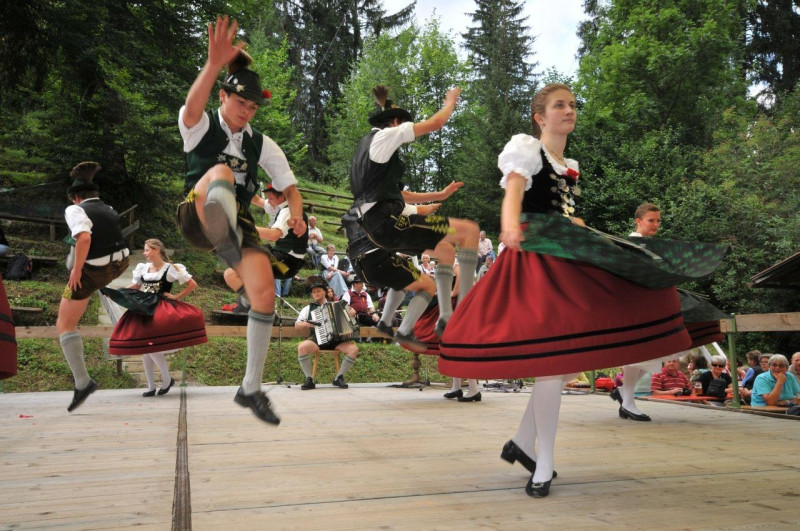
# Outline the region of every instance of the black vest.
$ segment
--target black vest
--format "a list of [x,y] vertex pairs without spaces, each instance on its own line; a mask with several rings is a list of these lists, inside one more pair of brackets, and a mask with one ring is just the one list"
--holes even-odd
[[92,223],[91,236],[91,241],[87,259],[101,258],[128,247],[121,233],[119,215],[113,208],[98,199],[83,200],[78,206],[83,209]]
[[350,189],[356,201],[361,200],[366,203],[376,202],[386,200],[395,200],[404,201],[401,192],[405,186],[401,180],[406,168],[396,151],[387,163],[377,163],[369,159],[369,152],[372,141],[377,131],[373,131],[361,139],[351,166],[350,177]]
[[167,274],[171,265],[171,263],[165,270],[161,278],[155,281],[142,281],[141,291],[149,293],[155,293],[162,294],[166,292],[171,292],[174,283],[167,281]]
[[[289,252],[293,252],[300,255],[304,255],[307,251],[308,243],[308,231],[306,230],[302,236],[297,236],[291,228],[285,237],[278,239],[273,245],[274,249],[288,253]],[[308,224],[308,219],[306,213],[302,212],[302,217],[307,226]],[[284,208],[288,208],[288,205],[278,210],[276,214],[276,218]]]
[[245,205],[249,205],[257,189],[258,165],[263,145],[263,135],[253,128],[253,137],[243,131],[242,150],[245,160],[223,153],[229,142],[229,138],[219,122],[218,112],[206,111],[209,118],[209,129],[195,148],[191,151],[185,154],[185,163],[186,169],[184,195],[188,193],[210,168],[219,163],[226,164],[236,172],[246,172],[246,181],[244,185],[237,183],[235,185],[237,200]]
[[573,215],[575,204],[574,197],[580,195],[580,190],[576,183],[576,179],[571,177],[558,175],[548,160],[543,149],[541,151],[542,169],[532,177],[532,187],[524,193],[521,209],[523,213],[544,213],[553,212],[564,215]]

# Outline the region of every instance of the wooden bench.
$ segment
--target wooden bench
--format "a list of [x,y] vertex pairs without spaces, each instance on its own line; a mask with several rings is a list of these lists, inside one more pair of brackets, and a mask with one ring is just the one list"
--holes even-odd
[[342,207],[311,202],[312,201],[303,201],[304,209],[307,209],[309,212],[314,213],[316,209],[323,210],[327,210],[333,212],[344,214],[348,211],[348,207]]
[[335,231],[335,232],[340,233],[344,231],[344,228],[341,222],[330,221],[328,220],[323,220],[323,224],[329,225],[337,227]]
[[[53,266],[58,265],[59,261],[63,262],[65,259],[60,259],[56,257],[40,256],[30,255],[28,257],[31,261],[32,267],[43,266]],[[10,254],[0,258],[0,262],[7,261],[14,254]]]
[[30,324],[35,318],[40,317],[43,313],[43,309],[36,307],[25,307],[11,306],[12,319],[13,319],[15,323]]
[[330,198],[331,199],[341,199],[350,202],[354,201],[352,196],[337,194],[337,193],[321,191],[298,187],[298,191],[305,195],[306,194],[317,195]]
[[335,374],[338,374],[340,367],[340,360],[339,355],[343,353],[337,350],[321,350],[314,353],[314,358],[312,368],[312,379],[316,382],[317,378],[317,374],[319,358],[320,354],[329,354],[333,355],[334,363]]

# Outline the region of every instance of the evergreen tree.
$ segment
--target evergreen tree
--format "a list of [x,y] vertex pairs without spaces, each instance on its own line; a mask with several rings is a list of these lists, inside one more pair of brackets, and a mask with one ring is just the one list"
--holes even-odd
[[780,95],[795,90],[800,80],[800,0],[758,0],[749,14],[750,40],[747,47],[748,59],[752,64],[754,80],[767,83],[770,92]]

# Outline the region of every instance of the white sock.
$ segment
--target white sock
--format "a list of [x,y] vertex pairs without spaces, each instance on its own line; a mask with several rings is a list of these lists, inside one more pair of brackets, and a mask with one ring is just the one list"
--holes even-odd
[[467,380],[468,386],[468,391],[466,395],[466,397],[471,397],[478,394],[479,392],[478,384],[476,379],[469,379]]
[[84,389],[88,386],[91,379],[86,368],[82,338],[76,331],[64,333],[58,337],[65,357],[73,374],[76,389]]
[[462,384],[462,380],[461,378],[457,378],[453,377],[452,380],[451,388],[450,392],[454,392],[460,389],[461,389]]
[[551,480],[554,466],[554,446],[561,401],[561,394],[564,383],[564,379],[562,375],[557,376],[537,377],[532,394],[533,408],[533,415],[537,433],[538,447],[537,467],[533,477],[533,482],[542,483]]
[[474,272],[476,268],[478,260],[477,249],[459,249],[457,253],[457,257],[460,269],[459,280],[459,286],[458,303],[460,303],[474,284],[475,278]]
[[274,313],[266,314],[255,311],[251,309],[248,314],[247,335],[247,369],[242,384],[244,394],[249,395],[260,391],[263,375],[263,370],[269,344],[274,317]]
[[348,356],[344,356],[344,358],[340,366],[340,369],[337,374],[336,377],[342,376],[355,364],[356,360]]
[[641,379],[645,371],[635,366],[624,366],[623,371],[623,385],[619,388],[622,399],[622,407],[628,411],[637,415],[642,413],[637,407],[635,403],[635,391],[637,382]]
[[230,183],[224,180],[215,180],[208,184],[206,195],[206,203],[214,202],[222,206],[232,228],[237,227],[237,208],[235,191],[235,187]]
[[158,366],[160,370],[162,378],[162,387],[166,387],[170,383],[171,377],[168,363],[163,353],[156,353],[150,355]]
[[428,292],[422,291],[418,291],[414,296],[409,303],[404,317],[397,331],[399,333],[406,335],[412,334],[414,325],[425,311],[432,300],[432,296]]
[[150,354],[143,354],[142,359],[143,365],[148,385],[148,390],[155,390],[154,369],[155,365],[153,360]]
[[312,374],[313,367],[312,366],[312,362],[308,353],[303,355],[298,355],[298,361],[304,374],[306,378],[310,378]]

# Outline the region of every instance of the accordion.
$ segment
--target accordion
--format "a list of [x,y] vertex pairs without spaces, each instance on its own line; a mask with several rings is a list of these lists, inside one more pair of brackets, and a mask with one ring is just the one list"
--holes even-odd
[[346,309],[346,305],[344,301],[338,301],[336,302],[327,302],[321,306],[310,311],[309,318],[309,322],[315,323],[314,332],[316,341],[318,345],[324,345],[330,343],[338,343],[359,337],[359,326],[358,322],[355,318],[350,316]]

